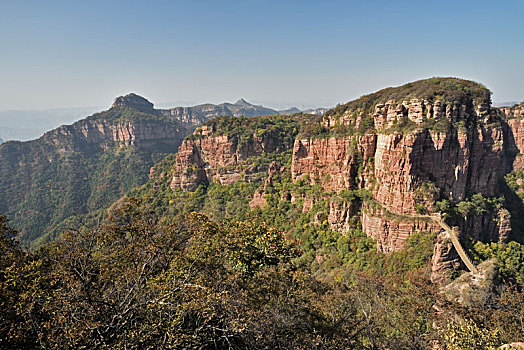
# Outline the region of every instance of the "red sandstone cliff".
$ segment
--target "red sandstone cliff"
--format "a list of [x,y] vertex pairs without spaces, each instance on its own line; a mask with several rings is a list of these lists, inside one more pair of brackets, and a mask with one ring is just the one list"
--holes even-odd
[[[215,181],[224,185],[231,184],[241,179],[248,182],[261,181],[270,164],[254,164],[248,160],[255,156],[288,148],[278,135],[269,131],[260,135],[256,132],[250,131],[246,124],[258,121],[255,119],[235,119],[246,125],[240,126],[243,131],[242,137],[234,133],[230,135],[223,133],[216,124],[203,125],[193,136],[184,140],[178,151],[173,177],[171,183],[171,189],[179,188],[189,191],[193,191],[202,183],[206,184]],[[288,138],[288,134],[280,133]],[[293,120],[289,121],[293,126]]]
[[160,111],[154,109],[153,104],[144,98],[135,94],[130,94],[115,98],[111,109],[94,115],[70,125],[64,125],[46,133],[42,137],[43,141],[53,144],[59,151],[63,152],[82,149],[84,147],[95,147],[104,149],[118,143],[123,146],[138,145],[145,147],[152,146],[162,142],[176,149],[183,138],[193,130],[192,126],[180,122],[180,121],[162,116]]
[[193,190],[197,188],[199,184],[216,181],[224,185],[228,185],[245,178],[242,174],[251,173],[254,169],[243,166],[247,158],[252,155],[260,154],[264,148],[265,145],[258,140],[254,140],[254,142],[242,145],[238,145],[237,141],[225,135],[220,136],[216,136],[186,139],[180,147],[176,159],[175,172],[171,184],[172,188],[180,187],[185,190]]
[[[467,131],[444,134],[419,130],[409,134],[378,134],[377,147],[374,156],[373,171],[365,175],[368,179],[368,185],[373,194],[373,198],[383,207],[374,213],[364,205],[362,221],[364,231],[376,238],[383,250],[388,251],[400,248],[412,232],[419,231],[441,231],[437,225],[404,219],[396,220],[388,219],[386,213],[413,215],[417,213],[416,205],[419,201],[426,207],[436,199],[432,197],[442,193],[454,203],[465,199],[467,193],[481,193],[487,196],[495,195],[499,179],[504,173],[505,166],[503,156],[503,134],[501,128],[474,128]],[[429,184],[439,193],[424,193],[423,184]]]
[[[522,167],[518,153],[524,152],[524,119],[520,119],[523,109],[515,107],[505,110],[490,108],[489,91],[476,83],[450,80],[451,88],[430,80],[426,85],[433,95],[423,98],[391,99],[386,96],[414,95],[419,87],[386,89],[370,97],[349,103],[325,115],[319,122],[324,132],[314,136],[299,136],[293,144],[291,172],[293,181],[306,180],[311,185],[320,185],[323,191],[321,199],[329,199],[327,221],[332,228],[344,234],[358,218],[365,233],[377,239],[379,250],[387,252],[401,248],[412,233],[422,231],[439,233],[442,229],[431,221],[415,217],[422,210],[432,211],[435,200],[447,199],[454,205],[476,192],[488,197],[501,195],[500,179],[514,167]],[[260,154],[268,145],[269,140],[256,140],[240,148],[229,136],[214,136],[212,131],[204,130],[203,137],[186,140],[179,151],[172,187],[192,190],[201,182],[218,181],[226,185],[246,177],[250,170],[243,163],[251,155]],[[497,241],[505,241],[511,229],[508,210],[465,217],[459,224],[461,233],[477,239]],[[337,194],[341,191],[364,189],[370,193],[371,199],[358,204],[341,201]],[[303,211],[309,211],[319,198],[291,192],[290,200],[295,203],[300,199]],[[264,205],[264,186],[271,181],[273,169],[251,203],[251,207]],[[436,251],[436,260],[451,259],[448,245],[441,242]],[[342,125],[350,130],[345,136],[336,136]],[[370,123],[372,128],[361,129]]]

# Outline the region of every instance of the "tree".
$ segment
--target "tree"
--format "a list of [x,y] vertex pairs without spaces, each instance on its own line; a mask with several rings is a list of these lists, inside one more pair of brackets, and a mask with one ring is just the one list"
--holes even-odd
[[0,214],[0,310],[0,348],[34,348],[38,343],[38,329],[46,318],[41,311],[40,295],[42,294],[41,283],[45,278],[42,272],[43,267],[40,261],[33,258],[19,247],[16,237],[17,232],[8,226],[8,219]]

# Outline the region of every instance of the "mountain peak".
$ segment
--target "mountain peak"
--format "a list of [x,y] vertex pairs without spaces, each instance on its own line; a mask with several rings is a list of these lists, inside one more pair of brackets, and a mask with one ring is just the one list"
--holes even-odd
[[246,99],[241,98],[239,100],[235,102],[235,105],[254,106],[245,100]]
[[120,106],[133,108],[134,109],[145,112],[150,112],[154,110],[153,107],[154,105],[146,99],[134,93],[129,94],[124,96],[120,96],[114,99],[112,107],[120,107]]

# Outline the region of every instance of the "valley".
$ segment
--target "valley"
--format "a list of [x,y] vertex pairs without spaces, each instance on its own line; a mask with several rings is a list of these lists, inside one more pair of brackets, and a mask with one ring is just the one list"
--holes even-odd
[[[62,126],[31,142],[7,142],[0,146],[0,208],[6,266],[12,266],[0,292],[9,301],[9,318],[31,325],[26,330],[10,323],[19,345],[42,339],[47,348],[112,345],[140,348],[143,342],[155,347],[185,348],[195,345],[214,348],[294,348],[369,348],[427,348],[435,343],[452,344],[478,338],[484,348],[523,339],[518,316],[522,311],[524,272],[524,162],[524,118],[522,106],[491,107],[491,93],[483,84],[456,78],[431,78],[377,91],[322,113],[277,114],[241,100],[234,104],[156,110],[152,103],[134,93],[116,98],[111,108],[70,125]],[[16,313],[35,307],[40,313]],[[31,250],[18,248],[15,238]]]

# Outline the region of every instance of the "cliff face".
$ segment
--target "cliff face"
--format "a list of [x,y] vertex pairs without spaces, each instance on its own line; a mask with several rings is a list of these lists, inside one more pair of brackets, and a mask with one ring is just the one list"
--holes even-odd
[[426,130],[416,130],[409,134],[378,134],[377,148],[374,157],[374,171],[373,175],[377,183],[373,191],[376,198],[388,208],[400,213],[412,214],[415,201],[417,187],[423,183],[432,183],[452,201],[460,201],[464,199],[468,191],[493,196],[495,193],[499,176],[504,173],[505,166],[503,157],[503,146],[504,142],[502,129],[498,127],[488,128],[481,127],[464,130],[454,130],[443,134],[438,132]]
[[172,189],[179,187],[185,190],[193,191],[201,184],[207,184],[214,181],[224,185],[228,185],[240,180],[245,180],[249,181],[249,175],[257,171],[259,169],[246,164],[246,160],[250,157],[259,155],[263,152],[269,150],[271,146],[271,140],[260,140],[255,133],[251,141],[240,145],[237,140],[231,138],[227,135],[216,136],[185,140],[179,148],[176,160],[175,172],[171,184]]
[[353,151],[353,140],[349,137],[343,137],[339,138],[315,139],[299,139],[295,141],[293,151],[292,174],[294,181],[308,175],[310,184],[320,183],[325,191],[339,191],[343,189],[354,189],[356,185],[355,183],[356,165],[356,152]]
[[[110,147],[116,143],[126,146],[136,145],[140,144],[142,146],[152,145],[159,140],[163,139],[169,143],[180,143],[180,136],[188,133],[190,129],[186,126],[173,122],[154,120],[142,120],[130,121],[124,120],[115,122],[102,119],[95,120],[84,120],[71,125],[62,126],[43,135],[43,141],[48,142],[65,151],[67,147],[73,147],[68,150],[80,149],[86,146],[94,146],[102,148]],[[63,142],[67,140],[70,142]]]
[[[463,131],[457,130],[444,134],[426,130],[418,130],[409,134],[379,134],[372,169],[363,176],[376,202],[380,204],[380,209],[373,213],[365,204],[362,216],[362,224],[365,232],[375,237],[384,251],[395,250],[402,247],[405,241],[413,232],[422,231],[437,232],[441,230],[437,225],[414,220],[388,219],[386,212],[403,215],[417,215],[417,204],[431,210],[433,202],[443,196],[455,204],[464,200],[469,193],[481,193],[486,196],[493,196],[497,194],[498,185],[507,168],[503,147],[504,143],[503,133],[501,127],[487,128],[480,127]],[[476,230],[465,233],[479,240],[480,233]],[[491,239],[498,241],[498,231],[491,233]]]
[[319,183],[325,191],[331,191],[352,190],[357,188],[357,178],[356,178],[358,167],[367,165],[369,160],[373,156],[376,149],[377,136],[373,134],[359,136],[358,138],[348,137],[338,137],[307,139],[297,139],[294,144],[293,152],[292,171],[293,181],[308,175],[310,184]]
[[506,134],[509,141],[509,147],[511,152],[516,155],[514,161],[514,169],[524,169],[524,160],[522,156],[524,153],[524,119],[511,119],[506,121]]
[[[297,130],[297,120],[292,117],[276,116],[271,118],[231,118],[225,117],[219,118],[199,128],[193,136],[184,140],[178,151],[171,184],[172,189],[180,188],[187,191],[193,191],[201,184],[208,184],[214,181],[224,185],[228,185],[240,180],[251,182],[260,181],[271,164],[258,161],[254,162],[252,159],[275,152],[282,152],[290,149],[292,141]],[[224,132],[224,128],[229,127],[236,123],[235,132]]]
[[[440,226],[422,216],[432,212],[446,210],[436,205],[457,206],[477,193],[487,203],[496,203],[504,191],[501,181],[508,172],[520,166],[518,152],[524,151],[524,124],[521,119],[507,119],[505,115],[516,116],[521,109],[498,110],[490,107],[490,92],[480,84],[456,79],[429,79],[400,87],[385,89],[329,111],[315,122],[305,123],[290,149],[292,153],[290,176],[295,187],[280,192],[280,201],[289,201],[303,212],[311,212],[317,203],[326,203],[325,208],[315,213],[310,220],[318,224],[325,223],[332,229],[344,233],[359,222],[364,232],[376,239],[380,250],[388,252],[402,248],[413,233],[423,231],[438,234],[441,230]],[[240,147],[232,135],[216,135],[216,130],[204,129],[199,137],[186,140],[179,151],[171,184],[172,189],[194,190],[199,183],[219,182],[223,184],[230,184],[240,180],[248,181],[249,167],[245,165],[250,157],[259,156],[278,145],[280,141],[269,138],[258,140],[254,133],[250,142]],[[506,241],[511,231],[511,216],[501,203],[477,210],[469,209],[468,205],[462,205],[462,216],[449,219],[458,226],[461,234],[483,241]],[[252,208],[265,206],[266,189],[271,186],[274,174],[285,171],[276,167],[267,170],[267,177],[261,184],[250,204]],[[449,245],[440,238],[436,261],[452,259],[452,251]],[[303,184],[317,188],[316,192],[300,190]]]
[[[406,105],[390,102],[376,107],[373,116],[378,129],[376,133],[341,137],[297,139],[294,144],[292,173],[294,181],[307,175],[312,184],[319,183],[326,192],[365,188],[372,193],[373,205],[363,203],[361,221],[365,232],[377,239],[381,251],[399,250],[413,232],[421,231],[440,232],[440,227],[435,224],[408,218],[417,215],[417,205],[431,210],[434,202],[442,196],[455,203],[464,200],[469,193],[481,193],[486,196],[496,196],[500,179],[509,169],[512,160],[506,157],[506,148],[510,148],[511,142],[501,126],[487,126],[483,120],[489,121],[489,108],[483,105],[472,108],[463,107],[449,108],[439,103],[427,106],[418,102]],[[409,132],[401,132],[390,129],[402,119],[407,118],[417,125],[429,119],[437,121],[445,119],[451,122],[477,118],[482,121],[477,127],[452,129],[441,132],[419,127]],[[471,223],[465,227],[468,234],[478,239],[480,235],[477,224]],[[509,126],[518,140],[522,139],[517,128],[521,124],[515,121]],[[348,229],[335,220],[330,220],[333,229]],[[493,227],[490,239],[498,240],[498,231]],[[342,123],[351,124],[346,117],[351,113],[345,113],[342,117]],[[330,217],[337,210],[331,206]]]
[[178,121],[162,117],[152,106],[150,102],[136,95],[129,95],[115,99],[112,109],[94,115],[71,125],[62,126],[45,134],[40,139],[24,142],[8,142],[0,145],[0,212],[11,219],[14,227],[20,230],[22,243],[32,243],[53,232],[64,220],[103,209],[132,188],[147,182],[147,170],[156,162],[160,160],[168,154],[176,152],[184,137],[193,130],[191,126]]
[[[514,163],[515,154],[523,150],[524,130],[521,120],[500,118],[501,114],[514,116],[521,111],[516,106],[505,112],[490,107],[488,91],[481,86],[458,80],[434,81],[430,79],[396,88],[385,89],[327,113],[319,122],[322,127],[318,136],[296,140],[293,155],[293,179],[306,178],[312,183],[319,183],[325,191],[339,192],[343,190],[366,189],[372,198],[362,202],[359,220],[365,233],[377,240],[379,249],[386,252],[400,249],[414,232],[427,231],[437,233],[441,230],[438,225],[420,216],[435,209],[435,202],[445,199],[454,206],[476,193],[488,198],[502,195],[501,179],[513,168],[521,166],[518,157]],[[463,234],[485,241],[505,241],[511,232],[509,211],[498,208],[493,213],[469,214],[456,222]],[[353,208],[339,209],[330,204],[329,217],[346,217],[357,211]],[[328,220],[331,228],[343,232],[349,228],[335,220]],[[352,136],[335,136],[346,131]],[[418,94],[419,98],[408,98]]]

